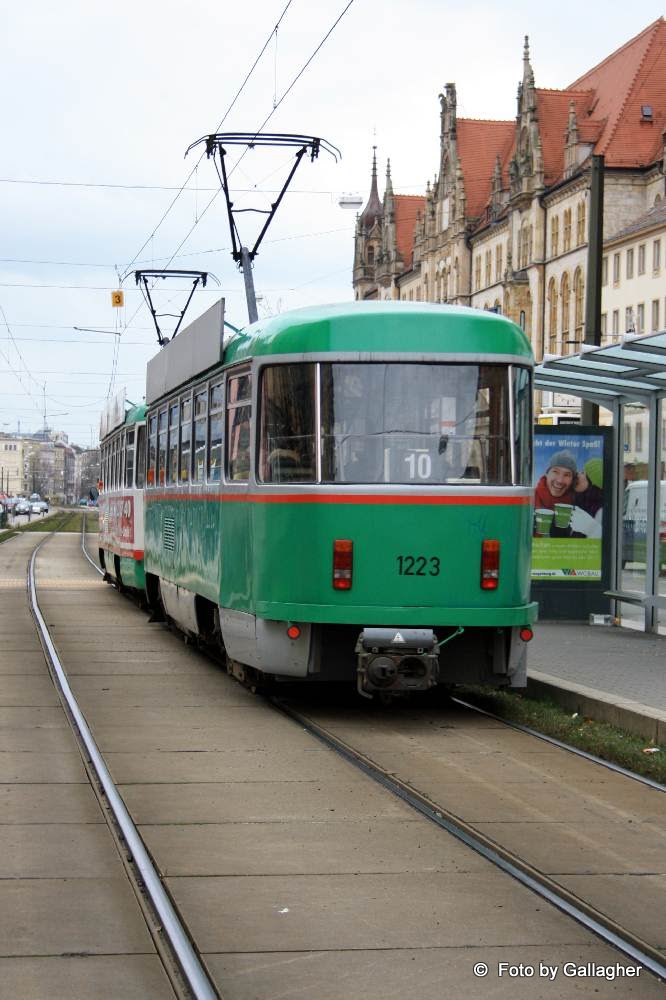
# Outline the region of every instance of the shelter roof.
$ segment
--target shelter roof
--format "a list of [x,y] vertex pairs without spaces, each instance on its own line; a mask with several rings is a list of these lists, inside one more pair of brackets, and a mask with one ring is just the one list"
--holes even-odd
[[666,396],[666,333],[654,333],[645,336],[625,335],[620,342],[604,347],[585,346],[580,353],[562,356],[545,355],[543,361],[535,369],[535,387],[544,390],[569,393],[607,406],[613,402],[646,401],[651,397]]

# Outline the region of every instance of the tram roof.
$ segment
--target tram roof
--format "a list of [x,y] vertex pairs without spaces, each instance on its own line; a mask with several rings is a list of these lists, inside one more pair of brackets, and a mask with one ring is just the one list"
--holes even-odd
[[224,363],[236,362],[254,356],[313,353],[422,353],[427,354],[514,355],[531,362],[532,354],[528,339],[519,327],[500,315],[476,309],[423,303],[374,301],[355,302],[304,308],[256,322],[232,338],[225,347]]
[[141,422],[146,420],[147,407],[145,403],[131,405],[131,409],[128,409],[125,415],[125,425]]

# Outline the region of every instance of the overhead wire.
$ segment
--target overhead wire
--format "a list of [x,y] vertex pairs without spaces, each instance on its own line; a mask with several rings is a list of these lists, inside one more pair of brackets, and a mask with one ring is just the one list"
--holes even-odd
[[[267,116],[254,134],[255,139],[259,135],[296,84],[354,2],[354,0],[348,0],[348,2],[333,24],[291,82]],[[167,264],[167,268],[187,241],[194,230],[220,193],[219,188],[204,208],[198,221],[194,223],[185,237],[181,242]],[[228,174],[229,179],[247,154],[250,145],[248,145]],[[199,163],[204,154],[202,153],[197,163]]]
[[[219,130],[231,111],[254,71],[274,35],[277,31],[293,0],[288,0],[276,24],[269,35],[242,83],[217,126],[215,132]],[[205,151],[203,151],[182,185],[148,238],[125,269],[125,275],[127,274],[140,255],[166,219],[178,199],[195,172],[199,164],[205,155]]]

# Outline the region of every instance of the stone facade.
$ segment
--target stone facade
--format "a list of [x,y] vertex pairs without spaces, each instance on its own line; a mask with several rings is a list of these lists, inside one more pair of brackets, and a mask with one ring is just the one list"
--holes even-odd
[[422,197],[409,199],[412,223],[406,234],[406,197],[394,193],[389,170],[384,199],[379,199],[374,158],[371,197],[357,221],[353,283],[356,299],[380,298],[451,303],[502,312],[526,329],[538,361],[545,354],[574,354],[584,342],[592,154],[604,155],[604,240],[609,242],[648,211],[664,190],[664,138],[661,133],[666,121],[666,22],[661,18],[563,91],[537,88],[526,38],[514,121],[483,121],[458,118],[456,86],[450,82],[440,96],[440,160],[437,173]]

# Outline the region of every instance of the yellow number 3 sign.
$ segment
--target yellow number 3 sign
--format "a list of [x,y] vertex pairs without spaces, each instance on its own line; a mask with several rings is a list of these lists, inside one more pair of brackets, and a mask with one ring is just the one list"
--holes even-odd
[[112,304],[113,307],[124,307],[124,292],[121,290],[117,290],[111,292]]

